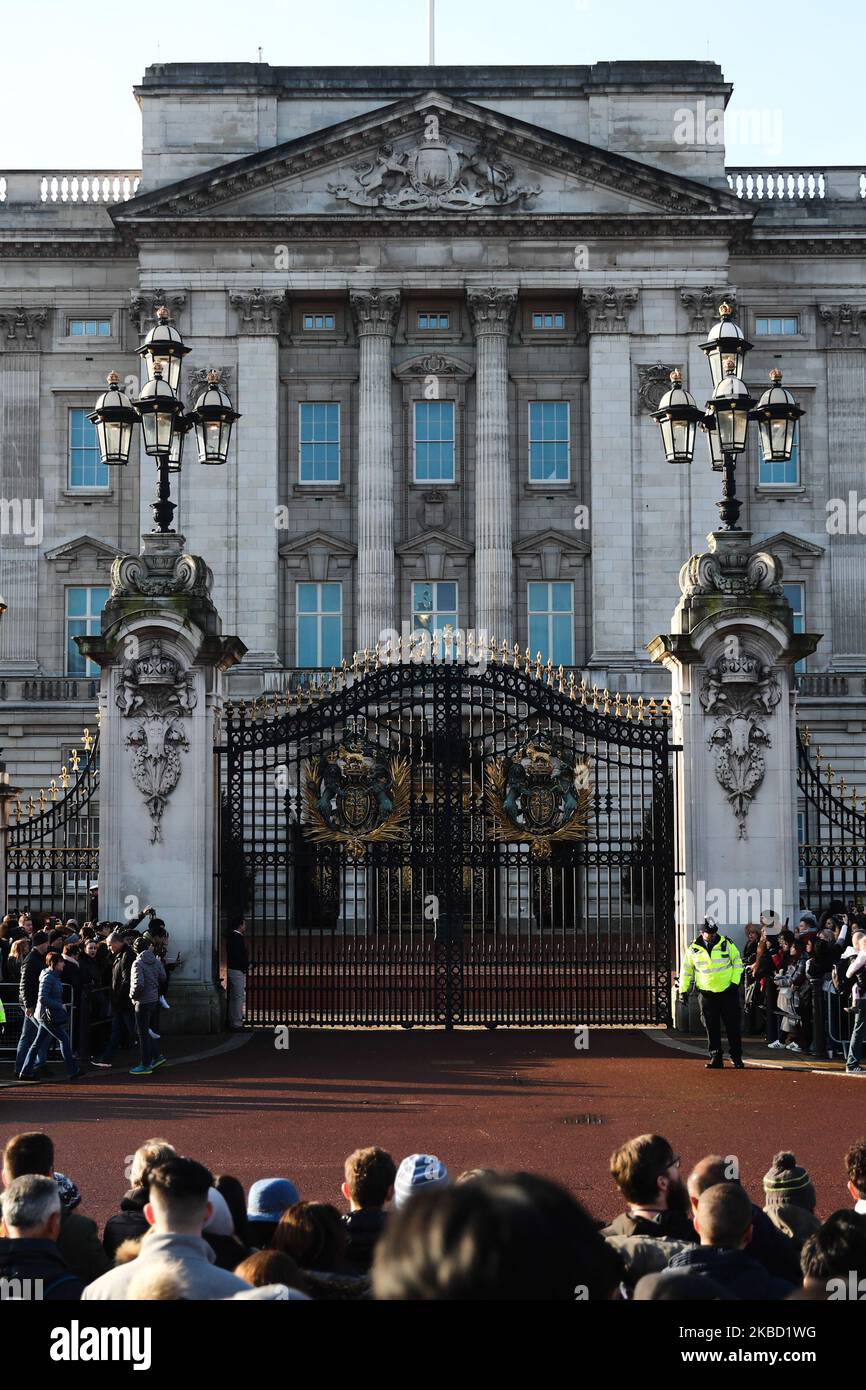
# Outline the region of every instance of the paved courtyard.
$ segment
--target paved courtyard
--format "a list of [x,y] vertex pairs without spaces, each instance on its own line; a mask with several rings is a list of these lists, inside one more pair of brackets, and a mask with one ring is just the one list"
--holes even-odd
[[79,1182],[85,1210],[101,1222],[111,1213],[125,1188],[124,1160],[145,1137],[161,1135],[218,1171],[234,1173],[247,1185],[260,1176],[290,1175],[304,1196],[339,1203],[342,1158],[355,1146],[378,1142],[399,1158],[417,1149],[436,1152],[454,1174],[473,1166],[522,1167],[544,1172],[572,1188],[600,1218],[614,1215],[619,1205],[606,1171],[609,1153],[625,1137],[657,1128],[667,1135],[687,1166],[710,1150],[739,1155],[746,1184],[756,1198],[774,1151],[790,1147],[814,1175],[821,1215],[848,1204],[841,1159],[850,1141],[866,1132],[866,1088],[859,1080],[801,1070],[729,1069],[707,1074],[700,1058],[659,1044],[640,1031],[590,1032],[588,1051],[575,1051],[572,1033],[564,1031],[360,1031],[293,1031],[288,1051],[276,1051],[272,1034],[261,1032],[243,1045],[201,1061],[181,1062],[137,1083],[124,1071],[90,1076],[78,1085],[0,1089],[0,1140],[23,1129],[44,1128],[55,1137],[57,1166]]

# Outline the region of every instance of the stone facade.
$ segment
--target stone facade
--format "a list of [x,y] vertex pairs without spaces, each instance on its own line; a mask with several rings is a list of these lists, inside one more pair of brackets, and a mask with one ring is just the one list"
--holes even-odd
[[[187,401],[206,367],[220,367],[241,416],[226,469],[201,468],[190,455],[177,482],[177,528],[214,569],[214,600],[225,625],[249,650],[229,681],[250,694],[274,667],[297,666],[297,584],[340,583],[344,657],[412,618],[412,582],[456,581],[460,625],[528,645],[527,583],[566,581],[573,586],[573,660],[591,682],[645,695],[668,693],[668,678],[643,649],[667,625],[678,569],[716,524],[718,486],[701,449],[691,470],[666,465],[650,413],[653,389],[672,365],[701,402],[711,393],[699,342],[726,296],[754,347],[746,376],[757,389],[777,362],[807,413],[801,428],[799,482],[762,486],[755,447],[738,469],[744,529],[783,560],[785,581],[802,585],[807,630],[825,634],[799,679],[799,707],[838,768],[856,775],[866,742],[866,576],[859,533],[827,534],[827,503],[859,489],[858,446],[865,430],[866,207],[860,170],[826,168],[821,174],[762,184],[726,168],[721,145],[678,140],[681,112],[724,106],[732,89],[712,62],[534,68],[295,69],[243,64],[154,65],[136,91],[143,118],[142,171],[105,176],[0,173],[0,586],[9,608],[0,625],[0,742],[13,782],[30,789],[56,771],[61,750],[94,715],[93,683],[64,677],[67,589],[105,586],[114,555],[137,550],[140,529],[149,529],[154,467],[142,451],[101,490],[69,485],[69,409],[92,406],[110,368],[135,385],[141,371],[135,349],[164,301],[193,350],[184,365],[181,393]],[[423,399],[453,401],[453,479],[415,480],[413,409]],[[299,475],[301,404],[340,404],[340,479],[307,483]],[[536,483],[529,476],[529,405],[569,403],[569,476]],[[792,319],[795,330],[779,337],[758,332],[758,318]],[[71,319],[105,321],[102,335],[74,335]],[[23,524],[33,503],[40,503],[38,539]]]

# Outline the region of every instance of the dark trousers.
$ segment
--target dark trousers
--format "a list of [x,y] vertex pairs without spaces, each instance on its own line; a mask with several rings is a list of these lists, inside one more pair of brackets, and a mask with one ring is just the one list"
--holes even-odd
[[102,1055],[101,1060],[110,1063],[118,1050],[130,1046],[135,1030],[135,1014],[133,1009],[130,1005],[129,1009],[116,1010],[111,1019],[111,1032],[109,1042]]
[[158,1055],[158,1047],[149,1035],[149,1030],[152,1026],[158,1006],[154,1004],[137,1004],[135,1010],[135,1020],[140,1052],[140,1064],[148,1067]]
[[742,1051],[739,990],[736,985],[732,985],[721,993],[699,992],[701,1018],[707,1033],[708,1049],[711,1060],[721,1061],[723,1056],[721,1029],[723,1023],[727,1035],[729,1052],[732,1060],[739,1061],[742,1057]]

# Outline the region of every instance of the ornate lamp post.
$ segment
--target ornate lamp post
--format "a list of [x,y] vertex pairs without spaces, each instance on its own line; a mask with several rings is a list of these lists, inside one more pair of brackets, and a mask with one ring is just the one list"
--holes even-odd
[[177,393],[183,357],[191,351],[172,324],[166,307],[157,309],[157,323],[137,351],[147,367],[148,380],[135,403],[119,388],[119,376],[113,372],[108,376],[108,390],[100,397],[89,419],[95,424],[102,463],[112,466],[128,464],[134,425],[142,425],[145,452],[157,461],[157,496],[152,506],[156,532],[170,533],[176,505],[171,500],[170,475],[181,470],[184,439],[189,430],[195,429],[200,463],[218,466],[226,463],[233,424],[240,418],[214,371],[208,373],[206,389],[201,393],[192,412],[186,413]]
[[692,463],[696,430],[699,426],[707,438],[711,467],[723,475],[722,499],[717,503],[723,530],[741,530],[738,524],[741,502],[736,493],[735,463],[747,446],[749,422],[758,422],[765,459],[786,462],[792,454],[796,421],[805,413],[788,390],[781,386],[781,372],[776,368],[769,374],[773,385],[755,402],[742,379],[746,354],[753,348],[732,320],[730,306],[722,304],[719,309],[720,318],[700,347],[707,357],[715,390],[702,412],[682,385],[679,371],[671,372],[671,387],[652,416],[659,425],[666,457],[669,463]]

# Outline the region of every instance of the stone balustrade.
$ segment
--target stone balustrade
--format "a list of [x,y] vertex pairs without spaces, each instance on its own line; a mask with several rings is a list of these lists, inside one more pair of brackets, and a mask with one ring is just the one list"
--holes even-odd
[[866,200],[866,172],[858,166],[825,166],[817,168],[800,169],[780,166],[776,167],[730,167],[726,169],[726,178],[730,190],[745,201],[757,202],[761,201],[794,204],[812,201],[855,201]]
[[39,704],[43,703],[60,704],[80,703],[95,704],[99,685],[98,679],[85,677],[49,676],[0,676],[0,703],[11,704]]
[[0,172],[0,206],[12,207],[60,204],[90,205],[95,204],[108,205],[127,201],[137,193],[140,183],[140,170],[75,170],[64,172],[37,170],[16,170]]

